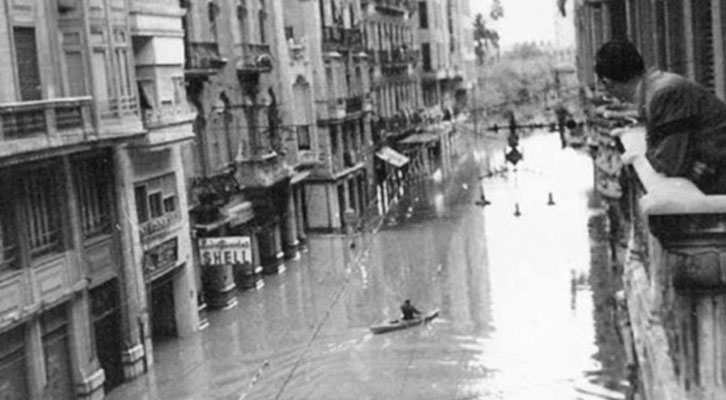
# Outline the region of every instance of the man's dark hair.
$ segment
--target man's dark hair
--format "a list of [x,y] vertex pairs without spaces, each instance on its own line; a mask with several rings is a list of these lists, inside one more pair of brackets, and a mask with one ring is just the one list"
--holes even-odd
[[618,82],[626,82],[633,78],[642,74],[645,72],[644,63],[640,54],[634,45],[630,42],[622,40],[614,40],[606,43],[600,47],[596,54],[595,61],[595,71],[599,76],[611,79]]

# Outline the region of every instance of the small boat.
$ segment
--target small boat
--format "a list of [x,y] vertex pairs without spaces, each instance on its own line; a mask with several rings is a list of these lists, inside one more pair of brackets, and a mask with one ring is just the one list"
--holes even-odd
[[437,317],[439,313],[439,310],[435,310],[429,313],[410,320],[395,320],[379,325],[375,325],[370,327],[371,333],[377,334],[384,333],[397,330],[404,329],[426,323]]

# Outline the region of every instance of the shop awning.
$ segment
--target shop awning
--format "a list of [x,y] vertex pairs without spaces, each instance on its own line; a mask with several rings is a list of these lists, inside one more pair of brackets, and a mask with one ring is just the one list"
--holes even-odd
[[433,133],[429,132],[422,132],[424,133],[413,134],[398,142],[404,144],[422,144],[439,140],[439,136]]
[[291,179],[290,184],[293,185],[298,183],[302,181],[309,176],[312,172],[311,170],[306,170],[304,171],[299,171],[294,173]]
[[399,168],[403,166],[409,162],[409,158],[404,155],[399,153],[388,146],[383,146],[376,154],[376,156],[381,159]]

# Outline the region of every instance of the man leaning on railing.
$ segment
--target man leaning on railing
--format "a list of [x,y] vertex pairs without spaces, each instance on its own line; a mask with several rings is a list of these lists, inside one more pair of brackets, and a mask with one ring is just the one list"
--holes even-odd
[[603,45],[596,54],[595,69],[600,82],[609,93],[620,100],[635,104],[646,129],[646,157],[655,170],[667,176],[685,177],[692,181],[706,194],[726,194],[726,104],[704,87],[679,75],[653,68],[646,71],[642,57],[632,43],[625,41],[611,41]]

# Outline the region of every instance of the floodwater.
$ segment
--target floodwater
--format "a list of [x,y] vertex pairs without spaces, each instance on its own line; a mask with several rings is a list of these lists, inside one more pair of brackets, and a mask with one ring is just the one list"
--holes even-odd
[[[612,320],[610,269],[601,210],[588,208],[589,189],[592,184],[592,165],[587,155],[570,149],[560,150],[557,135],[542,133],[522,140],[524,159],[515,170],[505,167],[501,142],[479,139],[471,152],[457,159],[457,171],[448,178],[414,182],[376,235],[351,237],[331,236],[313,238],[301,259],[288,262],[285,273],[267,278],[263,289],[240,292],[238,308],[210,313],[210,327],[190,338],[155,341],[155,365],[150,373],[111,392],[109,399],[420,399],[551,399],[555,400],[624,399],[623,358]],[[397,317],[399,304],[407,297],[421,310],[440,309],[440,317],[426,325],[379,335],[370,334],[368,326]],[[483,192],[491,204],[483,208],[474,204]],[[555,205],[548,205],[550,192]]]

